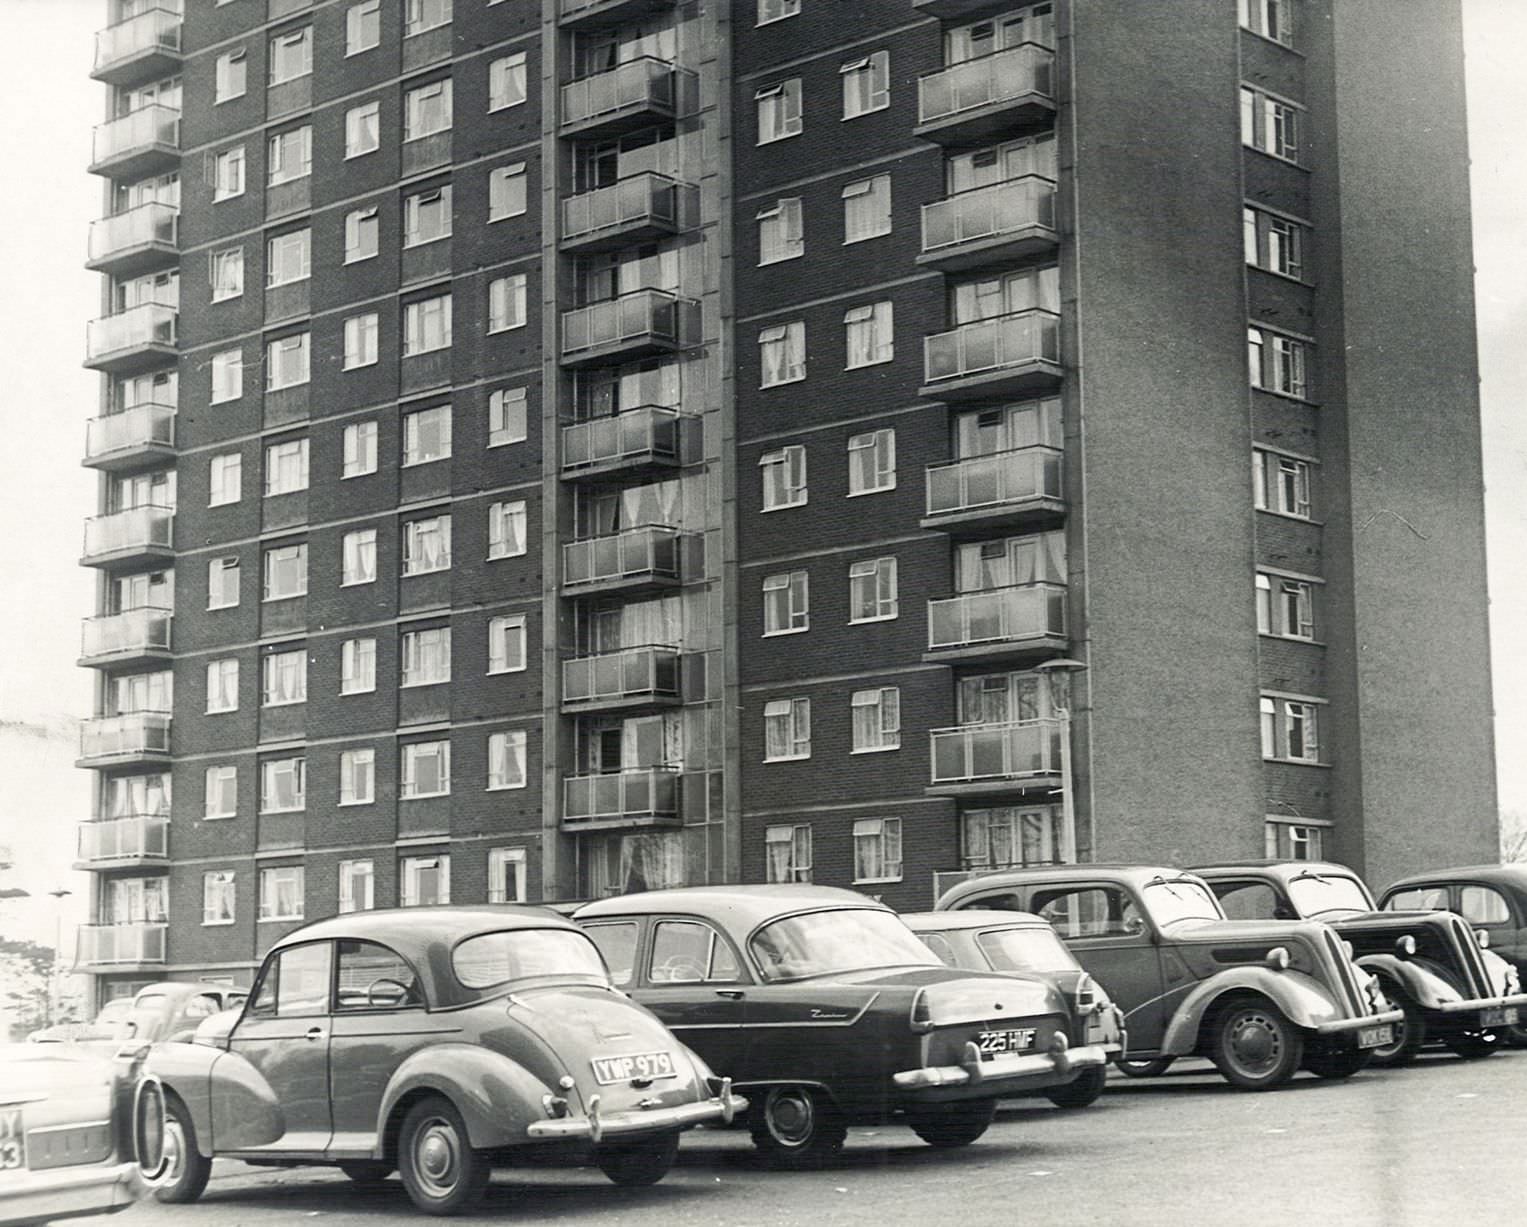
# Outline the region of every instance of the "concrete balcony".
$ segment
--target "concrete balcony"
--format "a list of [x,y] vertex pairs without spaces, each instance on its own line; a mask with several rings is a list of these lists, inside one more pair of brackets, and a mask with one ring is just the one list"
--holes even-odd
[[559,24],[565,29],[588,30],[617,26],[629,23],[673,6],[674,0],[560,0],[558,11]]
[[997,13],[1012,6],[1002,0],[912,0],[912,8],[918,15],[938,18],[945,21],[975,19],[987,14]]
[[1007,451],[967,457],[926,467],[926,512],[920,527],[957,534],[981,534],[993,529],[1023,527],[1062,516],[1066,507],[1062,494],[1062,451],[1054,447],[1036,445]]
[[172,614],[170,609],[143,607],[116,614],[86,618],[83,624],[81,657],[77,663],[83,667],[108,667],[166,659],[170,653]]
[[678,768],[657,766],[624,770],[611,773],[565,777],[561,828],[565,831],[589,831],[641,827],[678,825]]
[[1059,787],[1061,775],[1061,737],[1068,734],[1066,720],[1044,718],[1006,723],[964,726],[930,730],[932,773],[928,792],[943,795],[973,795],[1048,790]]
[[571,367],[629,360],[680,350],[695,333],[699,304],[661,289],[643,289],[562,313],[562,365]]
[[662,406],[638,406],[610,416],[571,423],[562,427],[561,476],[566,480],[602,479],[612,474],[634,475],[652,470],[674,468],[681,464],[683,415],[676,410]]
[[588,252],[613,249],[677,234],[698,214],[693,202],[696,189],[655,171],[637,173],[607,186],[566,198],[562,203],[561,249],[566,252]]
[[650,590],[678,586],[683,580],[682,554],[688,536],[675,526],[650,525],[633,528],[619,533],[569,542],[563,548],[563,592],[569,596],[598,592]]
[[147,505],[86,519],[82,565],[106,567],[123,567],[158,561],[169,561],[173,556],[173,509],[155,505]]
[[179,109],[155,102],[99,125],[94,128],[90,172],[124,180],[137,180],[178,167],[180,158],[179,143]]
[[928,650],[923,659],[935,663],[1013,661],[1029,655],[1051,656],[1067,647],[1066,586],[1047,582],[981,590],[928,601]]
[[694,74],[667,61],[644,55],[610,70],[569,82],[562,87],[561,136],[583,139],[606,138],[639,128],[671,121],[679,116],[686,93],[690,92]]
[[670,645],[644,645],[602,654],[572,658],[562,662],[562,710],[568,713],[671,706],[680,702],[680,650]]
[[134,712],[121,715],[98,717],[81,722],[81,754],[75,765],[86,769],[166,762],[169,757],[171,718],[170,712]]
[[101,870],[159,865],[168,861],[168,815],[136,815],[83,823],[78,828],[78,848],[74,868],[80,870]]
[[85,367],[113,374],[129,374],[172,362],[176,354],[178,311],[174,306],[149,302],[88,322]]
[[959,193],[922,207],[922,250],[917,263],[953,272],[1053,253],[1058,244],[1055,217],[1055,181],[1034,174]]
[[166,960],[167,923],[161,922],[138,922],[120,924],[79,926],[77,935],[75,968],[81,970],[101,970],[126,971],[163,966]]
[[110,471],[130,469],[170,461],[175,453],[175,430],[176,410],[174,406],[157,404],[140,404],[124,410],[92,419],[88,422],[85,456],[82,463],[87,467]]
[[124,278],[170,266],[178,262],[178,206],[155,201],[92,222],[89,231],[87,268]]
[[158,7],[148,9],[97,32],[95,39],[95,54],[91,77],[115,86],[123,86],[173,75],[181,66],[181,32],[182,14],[174,8]]
[[1034,43],[1024,43],[990,55],[957,63],[919,78],[919,119],[913,135],[946,146],[965,146],[1007,137],[1026,127],[1053,122],[1056,106],[1054,96],[1054,50]]
[[1060,361],[1060,319],[1056,312],[1035,308],[1006,315],[969,322],[946,332],[927,336],[924,343],[925,381],[919,391],[923,395],[945,400],[988,399],[1050,391],[1058,387],[1063,373]]

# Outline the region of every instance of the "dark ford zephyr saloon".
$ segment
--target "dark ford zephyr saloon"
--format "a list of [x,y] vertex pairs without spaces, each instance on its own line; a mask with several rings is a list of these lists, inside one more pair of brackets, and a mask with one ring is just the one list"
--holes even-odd
[[396,1167],[416,1207],[435,1214],[456,1212],[475,1201],[488,1183],[492,1163],[517,1147],[566,1140],[589,1148],[601,1169],[617,1184],[652,1184],[670,1170],[681,1130],[700,1122],[727,1121],[745,1104],[651,1014],[612,987],[598,951],[578,927],[547,909],[505,906],[413,908],[348,914],[310,924],[280,939],[267,956],[241,1013],[224,1012],[201,1024],[194,1043],[167,1043],[154,1049],[150,1064],[165,1086],[167,1174],[156,1195],[163,1201],[193,1201],[204,1190],[214,1155],[273,1165],[331,1164],[361,1184],[380,1182]]
[[950,970],[887,908],[853,891],[811,886],[731,886],[671,889],[607,899],[586,905],[575,914],[604,953],[615,981],[665,1021],[716,1070],[729,1075],[750,1097],[752,1139],[776,1167],[807,1167],[822,1163],[840,1151],[849,1123],[901,1120],[934,1146],[961,1146],[977,1139],[992,1121],[996,1098],[1069,1082],[1080,1070],[1105,1064],[1102,1048],[1072,1042],[1070,1004],[1046,978]]
[[[1410,1062],[1428,1039],[1440,1040],[1465,1059],[1488,1055],[1495,1045],[1497,1032],[1518,1022],[1518,1011],[1527,1001],[1518,991],[1517,971],[1482,948],[1474,930],[1458,916],[1446,911],[1379,911],[1364,882],[1347,867],[1323,862],[1252,861],[1200,867],[1193,871],[1207,880],[1229,915],[1248,918],[1301,918],[1328,922],[1353,948],[1358,964],[1377,977],[1388,999],[1405,1014],[1390,1042],[1374,1050],[1374,1063],[1393,1066]],[[1410,905],[1422,906],[1419,896]]]
[[1227,1081],[1245,1090],[1269,1090],[1285,1084],[1302,1067],[1329,1079],[1349,1076],[1366,1065],[1371,1048],[1389,1042],[1400,1011],[1390,1009],[1372,978],[1353,964],[1342,942],[1328,926],[1314,921],[1228,921],[1210,889],[1200,878],[1171,868],[1084,864],[988,873],[951,887],[938,901],[938,910],[993,909],[1032,911],[1051,923],[1080,961],[1126,1011],[1129,1060],[1119,1062],[1125,1073],[1160,1074],[1178,1057],[1197,1055],[1211,1058]]

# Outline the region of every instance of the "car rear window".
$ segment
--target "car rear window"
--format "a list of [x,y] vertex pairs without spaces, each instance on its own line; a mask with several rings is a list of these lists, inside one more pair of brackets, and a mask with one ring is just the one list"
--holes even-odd
[[467,988],[488,988],[519,980],[541,977],[569,977],[593,979],[605,984],[609,982],[604,963],[592,941],[582,932],[557,929],[522,929],[487,933],[468,938],[457,945],[452,953],[452,965],[458,979]]
[[976,940],[994,971],[1065,972],[1077,970],[1079,965],[1052,929],[1019,927],[981,932]]
[[897,966],[943,966],[941,960],[909,930],[899,918],[886,910],[845,908],[786,917],[764,925],[748,943],[766,980],[788,980],[839,972]]

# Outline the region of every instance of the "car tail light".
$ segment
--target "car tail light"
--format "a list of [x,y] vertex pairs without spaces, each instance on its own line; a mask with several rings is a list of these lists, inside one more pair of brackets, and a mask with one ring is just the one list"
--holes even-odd
[[932,1029],[933,1024],[931,1008],[927,998],[926,990],[920,989],[914,998],[911,1009],[910,1020],[910,1026],[915,1031],[926,1031]]
[[1281,971],[1287,970],[1291,963],[1291,956],[1286,947],[1278,946],[1268,950],[1265,956],[1265,963],[1274,970]]
[[1488,949],[1490,944],[1488,931],[1481,929],[1476,929],[1474,932],[1478,946],[1482,949]]
[[1079,1012],[1085,1012],[1095,1008],[1099,999],[1099,991],[1096,983],[1089,974],[1083,973],[1077,980],[1075,989],[1076,1005]]
[[1355,961],[1356,957],[1356,953],[1354,945],[1349,940],[1343,940],[1341,945],[1346,956],[1349,961]]

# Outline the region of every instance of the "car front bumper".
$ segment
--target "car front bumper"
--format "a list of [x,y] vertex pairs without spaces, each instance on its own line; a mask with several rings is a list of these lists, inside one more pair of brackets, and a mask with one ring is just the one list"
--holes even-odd
[[534,1140],[586,1140],[597,1144],[604,1138],[684,1129],[695,1125],[716,1122],[729,1124],[736,1114],[746,1110],[748,1101],[730,1091],[730,1079],[723,1080],[719,1094],[708,1100],[666,1108],[605,1113],[601,1111],[600,1096],[591,1096],[587,1115],[532,1122],[528,1127],[528,1136]]
[[904,1091],[980,1085],[995,1096],[1026,1088],[1025,1084],[1047,1084],[1063,1082],[1082,1070],[1106,1065],[1108,1057],[1104,1047],[1092,1045],[1054,1049],[1045,1053],[1004,1054],[982,1061],[974,1043],[966,1045],[963,1061],[957,1065],[927,1067],[899,1072],[893,1075],[894,1086]]
[[1456,1001],[1444,1002],[1436,1008],[1436,1012],[1447,1015],[1459,1015],[1473,1012],[1481,1015],[1486,1011],[1514,1008],[1520,1011],[1527,1006],[1527,993],[1487,998],[1467,998]]
[[123,1209],[140,1199],[148,1189],[138,1166],[134,1161],[51,1168],[25,1174],[0,1176],[0,1224],[10,1227],[16,1224],[41,1223]]
[[1358,1030],[1368,1027],[1398,1022],[1403,1020],[1403,1010],[1392,1009],[1368,1015],[1338,1019],[1314,1024],[1313,1029],[1317,1034],[1323,1035],[1340,1034]]

